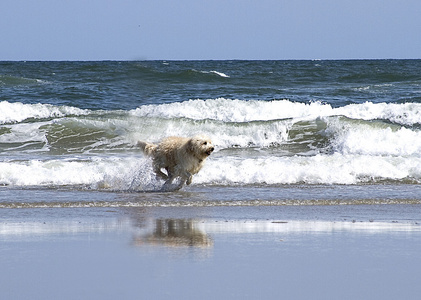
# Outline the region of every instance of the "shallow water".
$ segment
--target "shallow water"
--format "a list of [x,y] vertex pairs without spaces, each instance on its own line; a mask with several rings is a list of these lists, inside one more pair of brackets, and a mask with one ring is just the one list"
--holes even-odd
[[23,208],[41,208],[116,207],[208,207],[219,206],[223,207],[238,206],[286,206],[309,205],[363,205],[386,204],[421,204],[421,187],[417,185],[385,185],[293,185],[271,186],[240,186],[236,187],[214,186],[185,187],[181,192],[161,192],[93,191],[87,191],[83,186],[79,191],[73,187],[57,189],[53,188],[14,188],[4,187],[0,188],[0,208],[16,209]]
[[416,299],[421,291],[417,281],[420,275],[421,263],[417,252],[421,239],[421,205],[383,205],[246,206],[154,207],[37,208],[2,209],[2,222],[0,226],[0,264],[5,272],[0,272],[2,287],[0,294],[4,299],[73,299],[78,298],[101,299],[130,299],[150,297],[157,299],[179,298],[224,299],[247,299],[284,297],[298,299],[318,298],[331,299],[379,298],[386,299]]

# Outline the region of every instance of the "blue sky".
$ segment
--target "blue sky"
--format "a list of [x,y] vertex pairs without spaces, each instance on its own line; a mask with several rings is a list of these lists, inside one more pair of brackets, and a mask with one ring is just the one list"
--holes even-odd
[[371,58],[421,58],[421,1],[416,0],[214,0],[15,0],[0,0],[0,60],[125,60],[148,59],[182,60],[189,59],[348,59]]

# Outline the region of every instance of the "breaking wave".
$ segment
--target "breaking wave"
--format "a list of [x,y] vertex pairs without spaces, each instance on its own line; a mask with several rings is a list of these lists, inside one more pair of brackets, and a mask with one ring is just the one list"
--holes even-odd
[[64,117],[70,115],[85,115],[90,112],[87,110],[83,110],[78,108],[66,106],[56,106],[48,104],[25,104],[18,102],[12,103],[5,101],[0,101],[0,125],[4,124],[21,122],[30,119],[35,119],[35,120],[51,118]]
[[389,182],[408,183],[421,183],[421,104],[413,103],[372,103],[352,104],[336,108],[320,102],[299,103],[288,100],[263,101],[253,100],[246,101],[219,98],[206,100],[199,99],[176,103],[152,105],[145,105],[132,110],[98,111],[65,106],[0,102],[0,184],[16,186],[60,186],[73,185],[91,189],[148,191],[159,189],[162,184],[153,174],[149,159],[140,154],[135,145],[138,140],[156,142],[168,135],[189,136],[204,132],[212,139],[217,149],[208,160],[203,170],[194,177],[193,185],[201,185],[322,184],[351,184]]

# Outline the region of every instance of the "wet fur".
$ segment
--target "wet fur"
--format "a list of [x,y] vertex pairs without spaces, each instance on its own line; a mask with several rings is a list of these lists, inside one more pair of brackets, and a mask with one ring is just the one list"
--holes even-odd
[[[168,137],[164,139],[157,145],[146,142],[140,141],[137,144],[146,155],[152,157],[153,161],[153,167],[154,171],[159,178],[166,180],[163,189],[165,189],[170,186],[175,178],[180,177],[181,180],[176,189],[180,189],[185,183],[188,185],[192,182],[192,176],[200,171],[206,158],[215,150],[210,139],[204,136],[196,136],[191,138],[179,137]],[[166,170],[166,175],[162,170],[162,169]]]

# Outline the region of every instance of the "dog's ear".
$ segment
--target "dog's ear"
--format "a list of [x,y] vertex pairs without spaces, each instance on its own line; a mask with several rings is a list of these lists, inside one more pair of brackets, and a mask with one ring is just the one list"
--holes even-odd
[[194,153],[194,143],[193,138],[190,138],[187,143],[187,151],[192,152],[190,153]]

